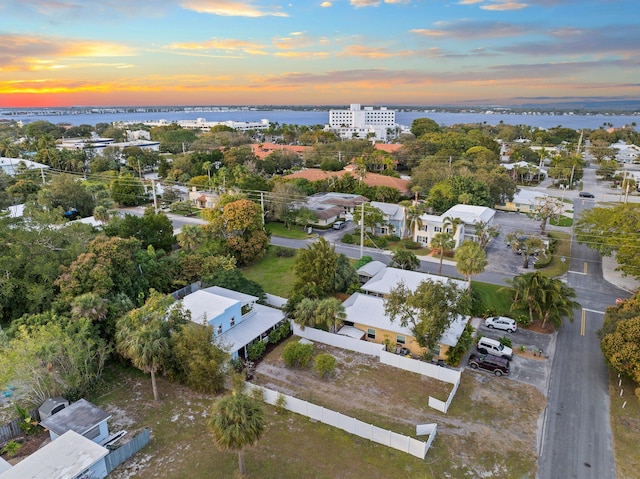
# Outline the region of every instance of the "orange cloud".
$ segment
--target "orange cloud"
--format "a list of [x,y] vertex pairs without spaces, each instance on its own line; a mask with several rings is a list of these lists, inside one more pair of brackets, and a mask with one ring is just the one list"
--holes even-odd
[[385,48],[359,45],[351,45],[344,48],[340,55],[340,56],[359,57],[373,59],[387,58],[391,57],[408,56],[413,54],[415,52],[406,50],[404,51],[393,51]]
[[269,10],[262,9],[253,5],[253,2],[249,1],[215,0],[183,0],[180,5],[186,9],[195,11],[199,13],[204,13],[222,16],[236,16],[258,18],[256,17],[270,16],[287,17],[288,15],[279,9]]
[[495,11],[503,11],[518,10],[526,8],[529,6],[528,4],[508,1],[500,1],[493,4],[483,5],[479,7],[484,10]]
[[212,38],[211,40],[203,42],[173,43],[165,48],[173,50],[184,50],[188,51],[193,50],[221,50],[228,53],[242,52],[244,53],[258,55],[266,55],[265,46],[257,43],[234,39],[222,39]]

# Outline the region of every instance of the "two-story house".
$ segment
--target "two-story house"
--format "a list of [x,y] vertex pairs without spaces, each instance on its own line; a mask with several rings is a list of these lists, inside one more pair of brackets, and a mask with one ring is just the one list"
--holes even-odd
[[[435,215],[423,214],[420,218],[420,227],[415,229],[413,233],[413,240],[425,246],[430,246],[432,238],[437,234],[445,232],[453,234],[453,239],[455,244],[454,249],[461,245],[464,240],[476,241],[475,226],[480,221],[488,225],[492,225],[495,217],[495,210],[487,207],[458,204],[451,208],[441,215]],[[452,220],[459,220],[459,224],[454,228]]]
[[216,286],[196,291],[187,295],[181,300],[185,309],[191,312],[191,320],[198,324],[212,325],[214,338],[234,357],[246,357],[246,349],[252,342],[267,339],[269,333],[280,325],[285,319],[283,311],[257,303],[258,297]]

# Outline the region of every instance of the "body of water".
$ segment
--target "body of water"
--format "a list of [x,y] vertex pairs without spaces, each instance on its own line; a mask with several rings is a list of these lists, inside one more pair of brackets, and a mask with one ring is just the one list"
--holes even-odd
[[[0,112],[0,118],[18,120],[27,123],[40,120],[48,121],[52,123],[67,123],[73,125],[107,123],[118,121],[128,121],[143,122],[163,119],[169,121],[204,119],[208,121],[233,121],[252,122],[264,119],[281,124],[310,125],[323,125],[329,123],[329,111],[267,110],[194,111],[158,111],[136,112],[73,113],[61,110],[55,113],[47,111]],[[417,118],[429,118],[441,125],[450,126],[454,124],[476,123],[494,125],[502,123],[514,125],[527,125],[546,129],[559,126],[577,130],[584,129],[598,129],[604,125],[618,127],[640,123],[640,115],[591,114],[587,115],[579,115],[555,113],[469,113],[426,111],[397,111],[396,122],[401,125],[409,126]]]

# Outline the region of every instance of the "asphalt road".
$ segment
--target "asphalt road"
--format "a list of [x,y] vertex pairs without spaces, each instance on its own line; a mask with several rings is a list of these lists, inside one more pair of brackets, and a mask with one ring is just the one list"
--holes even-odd
[[[603,325],[603,313],[608,305],[614,304],[616,297],[629,295],[603,280],[600,254],[572,240],[569,272],[567,276],[567,283],[576,290],[577,298],[583,309],[576,310],[573,323],[566,323],[558,333],[553,365],[539,461],[538,478],[543,479],[612,479],[616,478],[610,417],[610,404],[608,388],[608,371],[601,352],[596,331]],[[583,209],[595,206],[595,201],[578,199],[574,203],[574,213],[577,217]]]

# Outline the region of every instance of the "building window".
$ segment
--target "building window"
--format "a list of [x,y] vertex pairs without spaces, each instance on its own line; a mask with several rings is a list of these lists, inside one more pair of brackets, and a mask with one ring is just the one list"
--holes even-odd
[[434,228],[434,232],[436,232],[437,233],[442,232],[442,228],[438,226],[435,226]]
[[235,324],[235,319],[233,316],[230,320],[230,327],[233,327]]
[[94,439],[100,435],[100,430],[99,425],[92,428],[83,435],[88,439]]
[[368,328],[367,331],[367,339],[371,339],[375,340],[376,338],[376,330],[371,328]]
[[396,338],[396,343],[398,344],[405,345],[406,343],[406,337],[402,335],[397,335]]
[[222,325],[218,325],[217,330],[217,334],[220,335],[222,334]]

